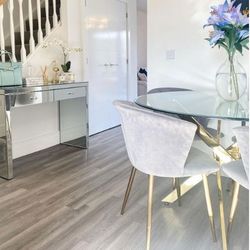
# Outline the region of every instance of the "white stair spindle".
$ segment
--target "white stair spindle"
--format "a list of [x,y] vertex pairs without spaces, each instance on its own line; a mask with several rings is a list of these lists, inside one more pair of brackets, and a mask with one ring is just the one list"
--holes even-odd
[[30,53],[33,53],[35,49],[35,42],[33,32],[33,16],[32,1],[30,0],[28,2],[29,19],[30,37],[29,43],[30,47]]
[[37,8],[38,24],[38,42],[40,45],[43,41],[43,34],[41,26],[41,4],[40,0],[37,0]]
[[[5,48],[5,40],[3,26],[3,17],[4,19],[3,5],[1,5],[0,8],[0,45],[2,50],[6,49]],[[2,58],[2,62],[5,62],[5,55],[3,54],[1,58]]]
[[49,18],[49,1],[47,0],[45,0],[45,5],[46,19],[46,34],[47,36],[50,32],[51,28]]
[[22,62],[26,62],[26,51],[25,47],[24,30],[24,26],[23,9],[23,0],[18,0],[19,2],[19,16],[20,28],[21,44],[21,60]]
[[58,18],[56,10],[56,0],[53,0],[53,25],[55,28],[58,22]]
[[15,49],[15,33],[14,26],[13,13],[14,7],[13,0],[9,0],[8,3],[9,12],[10,18],[10,35],[11,43],[12,55],[12,59],[15,63],[16,62]]

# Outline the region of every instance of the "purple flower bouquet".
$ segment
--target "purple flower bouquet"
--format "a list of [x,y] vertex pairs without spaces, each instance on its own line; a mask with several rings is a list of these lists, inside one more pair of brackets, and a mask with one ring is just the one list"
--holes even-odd
[[[226,98],[222,98],[229,100],[238,100],[242,94],[239,88],[239,78],[243,75],[240,75],[236,72],[234,58],[235,54],[237,51],[241,54],[243,54],[243,49],[249,49],[248,45],[249,43],[249,17],[241,13],[241,4],[235,7],[235,1],[227,0],[223,4],[216,6],[211,6],[211,16],[209,17],[208,22],[204,27],[212,27],[212,31],[210,31],[209,37],[207,39],[212,47],[218,46],[224,48],[228,54],[229,70],[229,76],[227,80],[229,85],[227,88],[227,95],[230,95]],[[222,87],[217,84],[217,87]]]

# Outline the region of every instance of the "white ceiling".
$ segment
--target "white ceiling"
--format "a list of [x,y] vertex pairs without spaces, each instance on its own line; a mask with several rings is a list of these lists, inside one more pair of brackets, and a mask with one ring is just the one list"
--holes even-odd
[[143,11],[147,11],[147,0],[137,0],[137,5],[138,9]]

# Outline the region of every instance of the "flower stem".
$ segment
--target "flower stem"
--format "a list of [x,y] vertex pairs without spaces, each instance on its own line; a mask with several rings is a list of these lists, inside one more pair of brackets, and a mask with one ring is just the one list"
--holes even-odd
[[235,52],[233,50],[230,54],[229,52],[230,71],[230,87],[229,85],[230,89],[229,92],[232,97],[233,97],[234,93],[236,96],[237,101],[239,98],[239,91],[238,82],[237,73],[235,72],[234,59]]

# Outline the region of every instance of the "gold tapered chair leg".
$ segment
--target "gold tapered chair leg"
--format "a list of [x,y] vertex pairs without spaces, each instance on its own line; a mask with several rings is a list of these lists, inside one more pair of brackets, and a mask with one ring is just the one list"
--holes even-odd
[[222,248],[223,250],[227,250],[228,248],[227,243],[227,239],[225,223],[224,207],[223,198],[222,188],[221,175],[219,170],[217,173],[217,184],[218,190],[219,206],[220,220],[221,232],[222,244]]
[[175,178],[175,188],[177,193],[178,201],[178,206],[181,206],[181,192],[180,179],[179,178]]
[[211,201],[210,193],[208,183],[207,177],[208,176],[204,175],[201,177],[203,178],[203,182],[205,194],[206,201],[208,213],[211,229],[213,240],[215,243],[216,241],[216,237],[215,228],[213,212]]
[[153,198],[153,190],[154,180],[154,176],[150,175],[149,176],[148,196],[148,206],[147,223],[147,228],[146,232],[147,242],[146,249],[149,250],[150,250],[151,236],[152,220],[152,216]]
[[235,182],[234,181],[234,185],[232,201],[230,212],[229,218],[227,232],[227,236],[229,240],[229,235],[231,231],[233,221],[235,212],[238,202],[239,189],[240,187],[239,183]]
[[129,180],[126,191],[123,202],[121,211],[121,215],[123,215],[125,210],[126,206],[130,193],[132,187],[136,172],[136,168],[132,167],[131,173],[129,179]]

